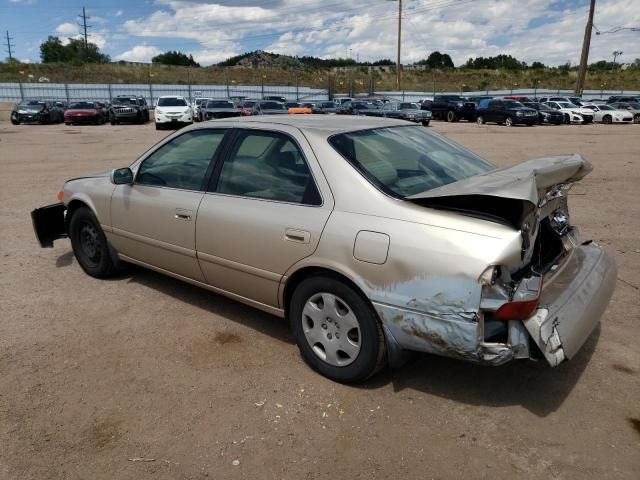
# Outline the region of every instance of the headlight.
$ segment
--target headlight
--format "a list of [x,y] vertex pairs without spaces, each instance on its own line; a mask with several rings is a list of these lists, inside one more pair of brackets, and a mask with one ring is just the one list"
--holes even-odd
[[523,116],[524,114],[524,112],[522,111],[517,111],[516,114],[518,116]]
[[191,109],[186,109],[183,113],[183,114],[187,114],[191,113]]
[[464,106],[464,102],[457,102],[457,104],[455,104],[459,107],[463,107]]
[[163,114],[163,111],[159,109],[156,108],[155,113],[160,115]]
[[29,113],[25,110],[21,109],[22,110],[18,110],[18,113],[23,114]]

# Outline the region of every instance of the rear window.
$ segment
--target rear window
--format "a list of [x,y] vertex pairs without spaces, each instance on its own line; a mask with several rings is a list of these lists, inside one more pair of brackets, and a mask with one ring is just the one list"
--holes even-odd
[[464,148],[449,141],[420,127],[410,126],[404,127],[381,128],[340,134],[330,138],[328,143],[366,178],[385,193],[400,198],[404,198],[495,169],[492,164]]
[[281,103],[273,101],[268,101],[270,102],[261,102],[259,106],[263,109],[276,110],[284,110],[287,108]]

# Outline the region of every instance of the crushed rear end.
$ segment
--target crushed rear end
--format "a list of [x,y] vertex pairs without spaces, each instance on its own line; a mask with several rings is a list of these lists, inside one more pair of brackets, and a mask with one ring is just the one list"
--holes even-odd
[[513,167],[476,176],[410,197],[413,202],[433,208],[453,211],[509,225],[521,233],[520,262],[516,265],[489,265],[478,280],[482,288],[478,313],[478,349],[468,360],[496,365],[518,358],[530,358],[536,356],[531,340],[551,366],[555,366],[575,355],[598,324],[613,294],[617,275],[616,265],[606,251],[591,242],[581,242],[577,228],[571,225],[567,202],[567,194],[572,184],[580,180],[593,169],[579,154],[532,160]]

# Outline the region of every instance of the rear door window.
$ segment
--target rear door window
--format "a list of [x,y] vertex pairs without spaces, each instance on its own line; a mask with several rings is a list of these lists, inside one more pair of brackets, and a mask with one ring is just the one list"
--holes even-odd
[[276,132],[254,131],[241,131],[231,152],[222,167],[217,183],[215,191],[219,193],[259,199],[280,201],[299,204],[320,205],[321,199],[307,163],[296,143],[289,136]]

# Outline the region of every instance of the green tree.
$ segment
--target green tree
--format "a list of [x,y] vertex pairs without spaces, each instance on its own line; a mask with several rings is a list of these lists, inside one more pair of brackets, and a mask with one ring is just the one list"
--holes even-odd
[[192,55],[187,55],[181,52],[177,51],[167,51],[167,52],[157,55],[152,58],[152,63],[171,65],[189,66],[196,67],[200,67],[199,63],[195,61]]
[[530,68],[533,69],[543,69],[547,67],[542,63],[538,61],[534,61],[531,65]]
[[454,68],[453,62],[451,58],[448,54],[444,53],[444,54],[438,51],[435,51],[430,54],[428,58],[415,62],[419,65],[426,65],[430,68],[443,69],[450,68]]
[[95,44],[88,42],[86,49],[85,48],[84,39],[70,38],[67,44],[63,44],[59,38],[54,36],[49,36],[47,40],[40,45],[40,53],[42,63],[56,63],[60,62],[65,63],[71,62],[76,63],[108,63],[110,60],[109,56],[101,53]]

